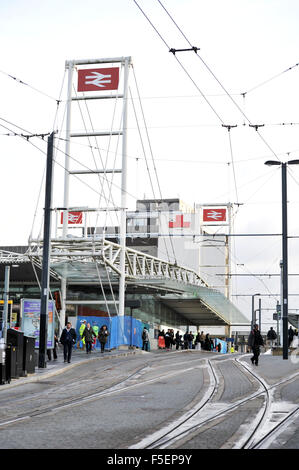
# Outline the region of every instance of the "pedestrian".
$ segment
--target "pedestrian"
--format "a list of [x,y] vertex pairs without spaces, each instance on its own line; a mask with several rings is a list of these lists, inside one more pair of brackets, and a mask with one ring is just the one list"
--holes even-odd
[[288,347],[290,347],[293,341],[294,335],[294,329],[293,331],[292,327],[291,325],[288,331]]
[[216,348],[219,354],[221,351],[221,343],[219,342],[216,347]]
[[197,350],[201,350],[202,346],[201,345],[200,334],[198,331],[195,339],[195,349]]
[[207,351],[210,351],[211,349],[211,341],[209,335],[209,333],[207,333],[205,337],[204,345],[203,349]]
[[270,329],[267,334],[267,338],[269,341],[271,349],[274,345],[274,343],[277,337],[277,335],[274,329],[272,328],[274,327],[270,327]]
[[172,337],[170,329],[169,328],[165,334],[165,344],[166,350],[170,350],[171,340],[172,342]]
[[[53,354],[53,360],[57,360],[57,349],[58,339],[57,334],[58,334],[55,330],[54,337]],[[51,349],[47,349],[47,354],[49,362],[50,361],[52,360],[52,351]]]
[[71,322],[67,322],[66,326],[63,330],[60,338],[60,342],[63,344],[64,348],[64,362],[68,362],[69,363],[71,362],[72,348],[76,341],[76,333],[74,328],[72,328]]
[[204,333],[202,330],[199,337],[199,340],[201,345],[201,349],[204,349],[205,337]]
[[158,348],[161,349],[165,349],[165,334],[164,329],[161,331],[159,331],[158,338]]
[[149,336],[148,331],[146,327],[144,327],[142,334],[142,340],[143,344],[142,346],[142,350],[148,351],[149,349]]
[[263,346],[264,344],[262,336],[258,328],[258,324],[255,324],[253,329],[250,333],[248,339],[248,346],[252,349],[253,355],[251,359],[252,364],[254,364],[254,362],[257,367],[260,353],[260,346]]
[[91,327],[90,323],[87,323],[86,327],[83,332],[82,336],[82,340],[85,339],[86,347],[86,352],[87,354],[91,354],[91,352],[93,340],[94,336],[96,339],[96,335],[92,327]]
[[181,335],[179,334],[179,330],[178,330],[175,336],[176,351],[177,350],[178,350],[180,345],[181,339]]
[[101,345],[101,353],[104,353],[105,346],[109,335],[110,334],[108,330],[106,325],[104,325],[99,329],[98,339]]
[[191,331],[188,334],[187,338],[188,342],[188,348],[191,349],[193,348],[193,342],[194,336]]
[[183,337],[184,345],[184,349],[188,349],[188,332],[187,330]]
[[172,349],[172,346],[175,345],[174,334],[174,330],[172,329],[170,329],[170,334],[171,338],[170,345],[170,349]]
[[[87,321],[85,320],[81,320],[81,324],[79,329],[80,341],[82,341],[82,349],[84,349],[85,343],[85,338],[83,338],[83,333],[86,327],[86,325]],[[81,345],[80,346],[81,348]]]

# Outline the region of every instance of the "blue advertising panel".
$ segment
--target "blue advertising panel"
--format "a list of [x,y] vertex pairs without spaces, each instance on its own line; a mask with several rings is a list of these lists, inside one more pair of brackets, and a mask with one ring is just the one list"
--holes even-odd
[[[21,306],[22,330],[25,336],[35,337],[35,348],[39,348],[40,319],[40,313],[41,299],[21,299]],[[49,300],[48,305],[48,318],[47,341],[47,349],[52,349],[54,346],[54,302],[51,300]]]

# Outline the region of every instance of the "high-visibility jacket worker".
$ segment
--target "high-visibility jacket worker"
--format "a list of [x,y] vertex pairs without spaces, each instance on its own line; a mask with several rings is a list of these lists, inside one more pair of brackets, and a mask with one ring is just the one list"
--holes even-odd
[[82,341],[83,343],[84,346],[85,344],[85,337],[82,337],[84,331],[86,327],[86,322],[87,324],[86,320],[82,320],[84,321],[81,321],[81,325],[79,329],[79,333]]

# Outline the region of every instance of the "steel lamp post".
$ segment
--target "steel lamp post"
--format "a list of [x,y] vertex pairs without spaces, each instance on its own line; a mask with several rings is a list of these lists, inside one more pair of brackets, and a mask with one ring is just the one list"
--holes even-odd
[[270,160],[265,162],[265,165],[272,166],[281,166],[282,172],[282,279],[282,315],[283,337],[283,359],[288,359],[288,254],[287,231],[287,165],[292,165],[299,164],[299,160],[291,160],[287,162],[274,161]]
[[256,312],[254,308],[254,297],[256,296],[260,296],[260,293],[257,293],[252,295],[252,315],[251,326],[251,330],[253,329],[254,325],[256,322]]

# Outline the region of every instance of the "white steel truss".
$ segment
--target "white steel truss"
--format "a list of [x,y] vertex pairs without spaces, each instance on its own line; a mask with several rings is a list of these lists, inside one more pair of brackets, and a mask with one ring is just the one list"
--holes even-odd
[[[53,277],[60,277],[55,271],[55,264],[63,262],[69,263],[73,261],[81,262],[82,264],[90,262],[99,264],[113,272],[119,277],[121,274],[121,245],[112,242],[107,240],[96,240],[88,238],[71,239],[51,239],[51,268],[50,272]],[[191,285],[209,287],[206,283],[194,270],[180,266],[133,249],[126,247],[125,252],[125,276],[126,280],[137,281],[147,279],[163,280],[168,279],[185,283]],[[5,264],[12,263],[16,264],[30,261],[41,268],[42,264],[43,245],[41,240],[32,241],[26,253],[22,254],[3,251],[0,252],[0,263]]]

